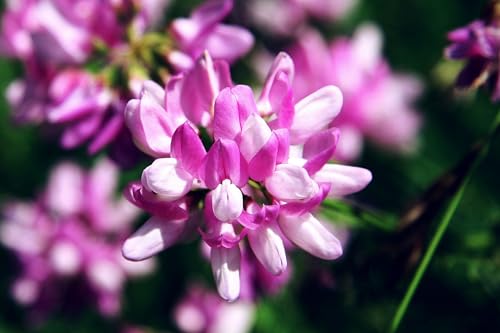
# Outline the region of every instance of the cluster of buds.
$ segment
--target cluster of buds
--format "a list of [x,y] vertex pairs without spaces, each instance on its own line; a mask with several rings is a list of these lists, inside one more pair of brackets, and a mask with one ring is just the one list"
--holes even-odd
[[286,53],[280,53],[273,62],[260,96],[256,101],[250,86],[233,84],[226,62],[212,60],[209,53],[205,53],[192,69],[170,79],[164,89],[152,82],[146,82],[139,98],[129,101],[125,111],[126,122],[139,148],[157,159],[143,171],[141,181],[129,185],[125,195],[130,201],[153,216],[124,243],[122,251],[126,258],[136,261],[146,259],[197,231],[210,248],[211,265],[219,294],[228,301],[235,301],[240,295],[240,275],[241,251],[247,244],[258,260],[271,274],[280,275],[287,269],[287,259],[284,241],[289,241],[315,256],[329,260],[338,258],[342,253],[341,244],[326,224],[317,219],[314,214],[327,197],[337,197],[360,191],[371,181],[371,173],[366,169],[330,163],[340,135],[339,130],[330,126],[342,107],[342,94],[336,86],[325,86],[296,102],[292,90],[294,67],[292,59]]
[[118,173],[116,166],[108,160],[101,160],[88,174],[71,162],[62,162],[52,171],[46,190],[36,202],[24,202],[14,201],[6,204],[3,208],[3,220],[0,226],[0,242],[15,253],[21,267],[21,275],[14,281],[11,291],[15,300],[20,304],[31,307],[35,315],[42,316],[62,302],[69,295],[75,295],[84,290],[89,291],[82,297],[97,304],[98,308],[103,315],[114,315],[119,311],[121,303],[121,292],[128,277],[139,276],[150,273],[154,268],[154,261],[150,260],[135,264],[122,258],[120,248],[125,236],[130,232],[131,225],[140,212],[125,199],[115,200],[114,195]]

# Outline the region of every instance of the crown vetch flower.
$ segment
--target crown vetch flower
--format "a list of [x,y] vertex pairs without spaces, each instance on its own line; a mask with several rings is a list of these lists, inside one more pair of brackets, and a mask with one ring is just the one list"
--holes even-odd
[[[158,131],[153,140],[171,140],[170,156],[158,158],[144,170],[141,183],[130,184],[126,194],[130,201],[154,216],[124,243],[122,250],[125,257],[135,261],[146,258],[198,231],[210,249],[211,263],[219,294],[228,301],[235,301],[240,294],[242,282],[242,250],[246,238],[257,261],[272,274],[283,274],[287,269],[285,245],[288,240],[312,254],[324,259],[334,259],[342,254],[341,244],[324,224],[314,217],[314,213],[328,195],[346,195],[360,190],[371,181],[371,173],[366,169],[343,166],[335,168],[329,163],[338,141],[340,131],[328,127],[342,107],[342,93],[334,86],[323,87],[295,103],[292,90],[293,63],[288,55],[281,53],[275,60],[260,98],[256,101],[250,87],[243,85],[231,85],[221,89],[221,85],[204,84],[209,97],[202,103],[191,103],[191,113],[207,112],[208,121],[194,124],[189,120],[178,127],[172,136],[166,131]],[[197,71],[201,76],[214,72],[208,65],[183,73],[182,81]],[[182,89],[193,89],[183,82],[178,102],[181,106],[189,96]],[[218,82],[214,75],[206,75],[214,82]],[[207,63],[209,58],[206,53],[201,60]],[[150,126],[143,126],[145,132]]]

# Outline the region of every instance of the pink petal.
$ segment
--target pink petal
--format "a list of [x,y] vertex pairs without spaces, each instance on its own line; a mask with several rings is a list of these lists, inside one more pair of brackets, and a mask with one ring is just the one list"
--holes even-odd
[[240,216],[243,210],[243,196],[240,189],[233,184],[231,184],[230,180],[226,179],[212,191],[212,207],[214,214],[217,218],[219,220],[223,222],[233,221]]
[[284,128],[280,128],[282,129],[275,129],[274,132],[278,140],[278,148],[276,160],[277,163],[283,163],[288,160],[289,157],[290,141],[289,131]]
[[271,92],[277,89],[283,92],[283,85],[277,84],[277,81],[290,84],[293,80],[295,70],[293,61],[287,53],[281,52],[275,58],[266,78],[258,103],[258,107],[260,112],[265,115],[272,113],[273,107],[270,95],[279,93],[275,92]]
[[253,35],[246,29],[236,26],[220,24],[214,28],[214,29],[208,37],[205,43],[205,47],[215,59],[222,59],[232,63],[250,51],[254,43]]
[[152,216],[131,236],[124,242],[122,249],[122,254],[127,260],[138,261],[146,259],[171,246],[177,242],[185,228],[186,220],[182,219],[178,220],[170,220],[154,216]]
[[299,247],[311,254],[317,257],[328,260],[335,259],[342,255],[342,248],[338,239],[318,220],[311,213],[306,213],[299,216],[292,216],[284,214],[280,215],[279,223],[282,230],[286,237]]
[[200,178],[204,181],[208,188],[213,189],[217,187],[225,179],[229,179],[234,184],[239,187],[241,187],[248,181],[247,164],[241,155],[237,144],[231,140],[220,139],[213,144],[205,158],[200,169]]
[[249,162],[263,147],[267,143],[270,138],[272,134],[271,130],[267,124],[259,115],[255,114],[251,114],[244,123],[241,132],[240,151],[244,158]]
[[98,132],[103,120],[103,114],[91,114],[89,116],[79,120],[77,122],[69,124],[65,129],[61,137],[61,144],[64,148],[68,149],[72,149],[82,144]]
[[213,1],[208,1],[194,10],[189,19],[181,18],[174,20],[171,25],[170,30],[176,40],[180,43],[182,47],[188,47],[204,34],[211,29],[218,23],[231,11],[233,3],[232,0],[211,0]]
[[240,150],[243,156],[249,164],[249,176],[255,180],[260,181],[271,175],[274,170],[279,146],[278,138],[273,134],[265,121],[258,114],[251,114],[244,124],[241,135]]
[[240,291],[240,264],[241,256],[239,246],[232,247],[234,248],[213,247],[211,250],[211,264],[214,277],[219,295],[224,299],[230,302],[234,301],[239,297]]
[[116,113],[108,119],[104,125],[90,142],[87,150],[90,155],[95,154],[109,144],[118,137],[119,133],[124,129],[124,121],[122,113]]
[[172,124],[168,116],[166,111],[160,103],[154,93],[151,93],[147,90],[143,90],[140,100],[136,99],[130,100],[127,104],[124,115],[126,124],[130,131],[136,144],[141,150],[150,155],[156,157],[162,157],[167,156],[170,152],[171,136],[173,132]]
[[247,236],[252,250],[262,265],[271,273],[275,275],[278,275],[285,271],[287,266],[287,261],[285,249],[283,242],[279,235],[276,231],[272,224],[266,224],[255,230],[249,231]]
[[291,144],[302,144],[313,134],[327,128],[330,123],[338,114],[341,108],[343,99],[341,91],[336,86],[325,86],[304,98],[295,105],[295,115],[290,130]]
[[343,165],[335,164],[326,164],[322,169],[315,174],[313,178],[319,183],[331,183],[331,188],[329,194],[332,197],[339,197],[360,191],[370,183],[372,179],[372,175],[370,171],[363,168]]
[[303,156],[307,161],[304,167],[310,175],[312,175],[322,168],[330,159],[335,151],[336,146],[341,132],[336,128],[331,128],[315,134],[308,139],[304,145],[303,150]]
[[206,126],[209,122],[210,115],[213,114],[213,110],[215,98],[221,88],[219,85],[218,78],[216,74],[214,64],[212,59],[208,52],[205,52],[201,58],[196,62],[194,67],[189,71],[185,73],[183,85],[180,96],[180,102],[187,118],[196,125],[202,125]]
[[266,188],[273,196],[279,200],[290,202],[299,201],[305,201],[311,199],[319,190],[318,184],[314,180],[310,178],[306,170],[299,166],[288,164],[281,164],[276,167],[275,171],[270,178],[265,179],[265,184]]
[[184,170],[188,171],[192,175],[197,175],[201,163],[206,154],[206,151],[198,135],[189,123],[187,122],[177,128],[172,138],[172,156],[178,159]]
[[234,140],[241,131],[243,125],[251,113],[257,113],[257,110],[252,91],[250,87],[242,85],[238,85],[232,88],[226,88],[221,91],[217,97],[215,104],[214,122],[213,126],[215,139],[222,138]]
[[187,193],[190,191],[193,183],[193,176],[180,165],[179,161],[174,158],[161,158],[155,160],[151,165],[144,169],[141,179],[142,183],[147,190],[158,194],[163,199],[167,201],[173,201],[183,197]]
[[128,185],[124,191],[124,195],[129,202],[153,215],[166,219],[173,220],[188,219],[188,214],[185,207],[185,201],[183,200],[168,202],[162,199],[162,198],[147,190],[138,182],[133,182]]
[[83,170],[75,164],[68,162],[62,162],[53,169],[50,175],[47,187],[47,191],[45,197],[45,202],[47,206],[51,211],[64,216],[76,214],[82,210],[85,199],[83,190],[84,188],[84,178],[85,176]]
[[262,181],[266,178],[272,175],[275,168],[278,152],[279,146],[278,137],[273,134],[264,146],[257,153],[248,164],[249,176],[253,179],[258,181]]

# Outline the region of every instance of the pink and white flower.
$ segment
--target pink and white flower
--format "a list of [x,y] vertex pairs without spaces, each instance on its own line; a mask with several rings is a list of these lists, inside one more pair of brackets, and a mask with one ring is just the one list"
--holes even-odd
[[[329,164],[338,141],[339,130],[328,127],[341,110],[342,94],[336,86],[325,86],[295,103],[292,90],[293,62],[289,56],[283,53],[276,58],[257,102],[250,87],[244,85],[228,86],[219,91],[211,85],[204,86],[213,102],[210,106],[210,121],[195,124],[200,127],[198,133],[189,120],[178,127],[172,136],[167,132],[158,131],[153,140],[171,140],[170,156],[157,158],[144,172],[140,183],[131,184],[127,192],[129,200],[154,216],[123,244],[123,253],[126,258],[137,261],[148,257],[193,233],[193,224],[198,226],[198,231],[210,248],[211,265],[219,294],[228,301],[235,301],[242,291],[242,247],[246,238],[257,260],[272,274],[280,275],[287,271],[285,244],[289,241],[315,256],[329,260],[338,258],[342,253],[341,243],[314,214],[326,196],[346,195],[361,190],[371,181],[371,174],[367,169]],[[207,109],[207,103],[191,103],[193,115]],[[179,104],[192,97],[181,92]],[[196,213],[202,210],[202,218]],[[210,148],[206,152],[203,144]]]

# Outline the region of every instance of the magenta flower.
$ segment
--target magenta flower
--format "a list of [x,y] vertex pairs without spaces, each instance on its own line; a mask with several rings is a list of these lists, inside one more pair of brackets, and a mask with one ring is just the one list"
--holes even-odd
[[342,135],[334,157],[344,160],[353,160],[360,155],[365,137],[383,147],[398,151],[408,151],[414,149],[421,122],[420,118],[411,105],[422,90],[418,80],[408,75],[394,74],[381,56],[381,34],[375,26],[366,25],[359,28],[351,40],[343,38],[337,39],[329,47],[316,32],[310,31],[304,32],[297,44],[290,50],[295,63],[295,78],[293,82],[294,92],[299,96],[304,96],[324,85],[329,84],[337,85],[344,93],[344,105],[342,113],[330,124],[342,130]]
[[122,258],[120,251],[123,235],[129,232],[130,225],[140,212],[124,199],[114,201],[114,194],[118,173],[117,168],[107,160],[102,160],[87,174],[76,165],[66,162],[59,164],[51,173],[46,191],[36,202],[30,203],[16,202],[8,203],[3,210],[4,222],[0,227],[0,241],[15,253],[23,269],[13,285],[11,291],[16,301],[22,305],[31,306],[34,311],[45,316],[54,305],[53,301],[67,297],[57,285],[71,280],[76,281],[83,276],[86,284],[78,284],[78,288],[85,288],[89,290],[86,300],[96,303],[102,315],[115,315],[120,309],[120,295],[127,278],[148,273],[154,268],[154,262],[133,263]]
[[457,60],[466,60],[466,64],[456,79],[456,87],[460,89],[476,88],[484,84],[491,92],[493,101],[497,102],[500,98],[500,88],[498,70],[498,64],[500,47],[499,28],[498,24],[494,18],[493,4],[486,13],[486,18],[474,21],[463,27],[458,28],[448,33],[448,38],[451,43],[445,50],[445,56],[450,59]]
[[[251,88],[243,85],[229,86],[219,90],[221,85],[214,75],[207,76],[212,84],[198,85],[203,90],[194,95],[184,94],[182,90],[193,88],[182,85],[178,104],[189,103],[188,121],[178,127],[172,135],[166,130],[157,130],[156,116],[144,121],[138,131],[133,122],[128,122],[137,141],[151,134],[147,144],[150,148],[158,141],[170,141],[170,152],[168,156],[158,158],[142,172],[141,184],[132,183],[125,194],[131,202],[153,215],[135,234],[125,241],[122,251],[125,257],[131,260],[140,260],[147,258],[196,232],[196,228],[210,248],[211,265],[219,294],[228,301],[235,301],[241,293],[241,251],[246,238],[253,253],[262,266],[272,274],[281,275],[288,269],[285,244],[289,241],[312,254],[324,259],[335,259],[343,253],[340,242],[313,214],[327,196],[345,195],[361,190],[371,181],[371,173],[366,169],[329,164],[339,137],[338,129],[328,128],[342,107],[342,95],[337,87],[331,86],[323,87],[295,103],[291,87],[293,64],[289,56],[283,53],[276,58],[258,102],[254,98]],[[198,70],[200,74],[215,73],[207,66],[185,73],[184,78],[172,77],[174,83],[185,79]],[[191,122],[192,114],[204,114],[211,118],[195,124]],[[168,111],[158,111],[165,120],[170,116]],[[130,101],[131,108],[139,102]],[[232,82],[226,78],[222,82]],[[210,148],[206,152],[204,144]]]

